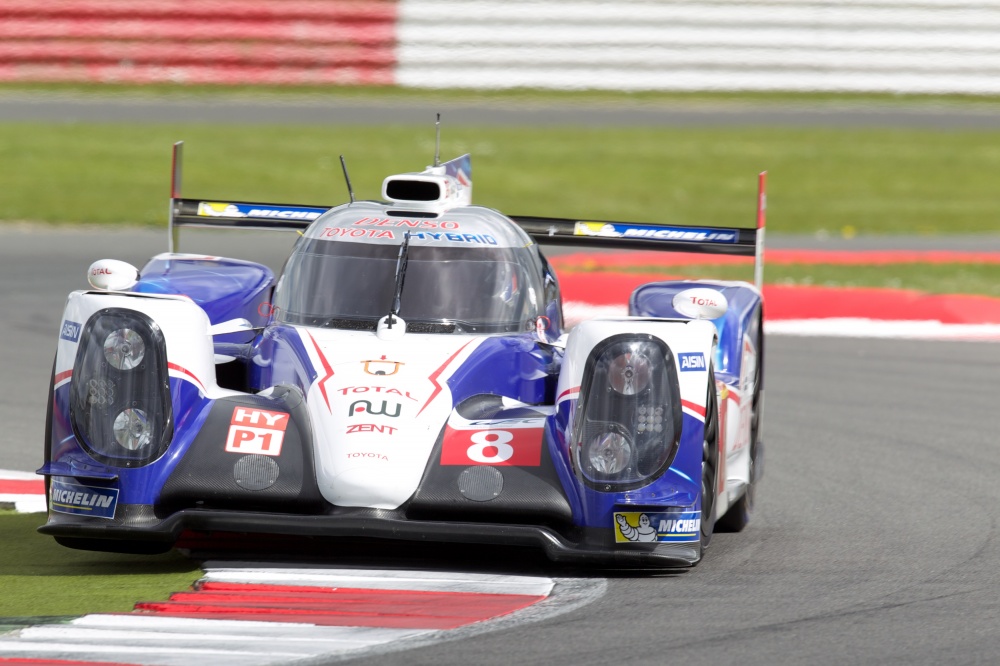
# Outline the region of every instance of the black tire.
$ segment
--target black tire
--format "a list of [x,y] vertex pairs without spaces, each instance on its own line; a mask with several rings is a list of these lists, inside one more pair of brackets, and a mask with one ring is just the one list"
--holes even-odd
[[[48,398],[46,410],[43,449],[43,460],[47,465],[51,460],[52,438],[52,429],[54,394],[54,380],[56,359],[54,356],[52,367],[50,374],[50,383],[48,391]],[[50,491],[51,477],[47,475],[44,478],[46,502],[46,511],[50,511]]]
[[700,549],[703,553],[708,546],[714,533],[715,523],[714,515],[718,480],[719,446],[718,438],[719,434],[719,422],[714,372],[714,368],[710,367],[708,374],[708,387],[706,403],[706,413],[702,452],[701,509]]
[[759,315],[757,325],[757,339],[758,358],[752,397],[750,439],[749,483],[745,492],[739,499],[716,524],[716,529],[721,532],[741,532],[748,524],[754,507],[757,483],[761,476],[763,459],[763,444],[760,439],[760,430],[763,407],[763,334]]

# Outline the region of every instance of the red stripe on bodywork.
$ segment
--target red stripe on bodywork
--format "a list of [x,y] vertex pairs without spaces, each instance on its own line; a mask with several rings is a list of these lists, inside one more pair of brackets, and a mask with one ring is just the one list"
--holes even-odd
[[543,600],[545,596],[401,590],[384,590],[206,583],[196,591],[176,593],[166,602],[151,602],[136,604],[136,611],[176,617],[258,620],[280,622],[308,622],[328,626],[366,626],[391,628],[452,629],[510,613]]
[[447,367],[472,341],[470,340],[458,350],[449,357],[435,372],[431,374],[428,378],[434,386],[434,390],[428,399],[418,412],[417,417],[431,403],[442,390],[441,385],[437,382],[437,378],[442,374]]
[[192,380],[204,391],[204,386],[200,380],[192,373],[186,369],[172,362],[168,362],[168,369],[173,370],[182,374],[188,377]]
[[45,495],[44,481],[41,479],[6,480],[0,479],[0,494],[31,495]]
[[706,407],[699,405],[687,400],[681,400],[682,406],[694,412],[700,416],[704,418],[706,415]]
[[579,394],[581,387],[577,386],[565,390],[559,395],[556,402],[559,402],[575,393]]
[[306,330],[306,333],[313,345],[319,357],[324,370],[326,374],[323,378],[319,380],[319,388],[330,412],[332,413],[332,409],[325,386],[326,381],[335,374],[334,371],[314,338]]

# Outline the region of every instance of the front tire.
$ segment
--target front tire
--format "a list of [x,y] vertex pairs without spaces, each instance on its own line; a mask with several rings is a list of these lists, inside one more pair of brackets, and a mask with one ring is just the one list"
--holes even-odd
[[708,375],[708,387],[706,403],[706,411],[702,453],[701,508],[700,535],[699,544],[702,555],[709,544],[714,533],[715,519],[716,492],[718,480],[719,444],[719,422],[715,381],[714,374],[714,369],[710,367]]

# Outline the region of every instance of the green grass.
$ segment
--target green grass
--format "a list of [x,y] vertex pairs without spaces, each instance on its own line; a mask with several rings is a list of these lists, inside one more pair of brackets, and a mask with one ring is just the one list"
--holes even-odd
[[[775,233],[942,234],[996,232],[1000,215],[1000,194],[995,175],[1000,172],[1000,132],[965,131],[731,128],[444,128],[443,157],[473,152],[476,202],[512,213],[716,225],[751,225],[753,220],[757,170],[769,170],[769,229]],[[423,168],[433,156],[433,130],[430,125],[389,127],[41,124],[7,123],[0,126],[0,219],[67,223],[165,224],[170,144],[177,139],[186,140],[185,195],[196,197],[306,203],[340,203],[346,198],[336,155],[345,154],[359,198],[377,198],[384,175]]]
[[35,529],[45,521],[44,514],[0,515],[0,626],[7,624],[24,624],[23,618],[41,616],[76,616],[94,612],[128,612],[137,601],[165,600],[171,592],[188,589],[201,575],[198,564],[175,553],[158,556],[122,555],[73,550],[58,545],[52,538],[38,534]]
[[[765,282],[771,284],[840,287],[874,287],[894,289],[911,289],[929,293],[946,294],[964,293],[1000,297],[1000,266],[993,264],[900,264],[881,266],[847,266],[823,264],[811,265],[765,265]],[[609,269],[618,272],[635,272],[677,277],[753,281],[752,268],[729,265],[706,265],[673,267],[667,266],[638,266]],[[574,269],[561,268],[560,274],[573,273]],[[579,269],[582,273],[596,270],[588,267]]]
[[1000,95],[956,95],[763,91],[702,91],[684,92],[573,90],[567,91],[518,88],[497,90],[404,88],[391,86],[279,86],[275,85],[245,86],[166,84],[108,84],[0,82],[0,95],[35,94],[59,94],[94,97],[253,99],[272,98],[290,99],[305,98],[339,102],[391,103],[396,102],[417,102],[435,104],[565,105],[670,107],[697,106],[865,106],[923,108],[955,107],[986,110],[1000,108]]

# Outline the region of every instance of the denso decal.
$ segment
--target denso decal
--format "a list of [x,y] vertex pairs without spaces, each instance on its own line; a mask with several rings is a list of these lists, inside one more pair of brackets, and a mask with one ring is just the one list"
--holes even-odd
[[375,433],[393,435],[397,429],[396,427],[366,423],[367,424],[358,424],[348,425],[348,428],[345,434],[368,433]]
[[64,320],[61,327],[60,338],[72,342],[78,342],[82,327],[81,324],[67,320]]
[[112,488],[85,486],[65,481],[58,477],[52,477],[50,487],[50,505],[52,510],[61,513],[92,516],[113,519],[118,499],[118,489]]
[[370,386],[352,386],[339,389],[335,389],[346,396],[349,392],[353,394],[361,394],[369,392],[390,394],[395,395],[416,401],[418,399],[413,397],[408,391],[403,392],[398,389],[390,387]]
[[453,221],[444,221],[424,219],[416,220],[388,218],[376,218],[366,217],[354,222],[353,225],[362,226],[378,226],[383,227],[387,226],[408,228],[458,230],[460,227],[460,223]]
[[282,412],[275,412],[247,407],[238,406],[234,408],[225,448],[226,452],[280,456],[285,431],[289,420],[289,414]]
[[678,354],[680,365],[680,371],[705,371],[707,367],[704,354],[700,352]]
[[443,241],[462,243],[472,243],[477,244],[498,245],[497,240],[492,235],[486,234],[467,234],[436,232],[422,232],[411,233],[411,238],[424,240]]
[[698,541],[700,534],[700,511],[673,511],[669,512],[614,512],[614,524],[616,543],[641,542],[685,542]]
[[539,466],[541,462],[542,438],[543,428],[513,428],[509,430],[498,429],[460,430],[446,426],[442,446],[441,465],[472,465]]
[[[399,417],[402,405],[398,403],[393,403],[383,400],[378,410],[374,409],[371,401],[365,400],[357,400],[350,405],[349,409],[348,416],[354,416],[359,414],[376,416],[381,415],[394,418]],[[390,403],[395,408],[393,413],[388,412]]]
[[385,360],[387,356],[383,355],[380,360],[370,360],[362,361],[364,372],[370,375],[381,376],[386,376],[395,375],[405,363]]

